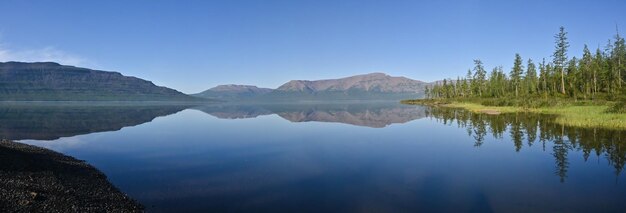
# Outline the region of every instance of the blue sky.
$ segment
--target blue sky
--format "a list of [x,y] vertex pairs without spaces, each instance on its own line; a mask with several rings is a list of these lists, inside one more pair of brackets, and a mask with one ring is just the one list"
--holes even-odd
[[464,75],[474,59],[482,59],[488,68],[502,64],[507,72],[512,65],[514,53],[520,53],[525,60],[529,57],[537,61],[544,57],[548,60],[553,50],[553,36],[561,25],[568,31],[571,45],[570,56],[579,56],[585,43],[592,48],[603,47],[614,34],[616,25],[626,34],[626,0],[573,1],[369,1],[329,1],[317,0],[305,1],[287,0],[283,1],[255,0],[157,1],[153,0],[121,1],[95,1],[57,0],[37,1],[5,0],[0,3],[0,61],[14,60],[31,61],[51,60],[67,64],[120,72],[126,75],[137,76],[188,93],[195,93],[220,84],[230,83],[255,85],[274,88],[289,80],[334,78],[373,72],[383,72],[393,75],[428,81]]

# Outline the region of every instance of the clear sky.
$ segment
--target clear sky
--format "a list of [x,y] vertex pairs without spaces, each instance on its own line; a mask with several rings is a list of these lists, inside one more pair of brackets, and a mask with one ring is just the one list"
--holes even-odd
[[512,65],[514,53],[520,53],[525,60],[530,57],[538,61],[545,57],[549,60],[553,50],[553,36],[561,25],[568,31],[571,45],[570,56],[579,56],[585,43],[593,49],[604,46],[615,33],[616,24],[626,35],[626,0],[551,1],[547,0],[525,1],[394,1],[290,0],[278,1],[264,0],[248,1],[226,0],[178,1],[137,0],[133,1],[25,0],[2,0],[0,4],[0,61],[16,60],[25,61],[56,61],[60,63],[121,72],[126,75],[137,76],[188,93],[195,93],[217,85],[230,83],[255,85],[274,88],[289,80],[334,78],[373,72],[384,72],[394,76],[403,76],[420,80],[431,81],[465,74],[474,59],[482,59],[489,70],[494,66],[502,64],[507,72]]

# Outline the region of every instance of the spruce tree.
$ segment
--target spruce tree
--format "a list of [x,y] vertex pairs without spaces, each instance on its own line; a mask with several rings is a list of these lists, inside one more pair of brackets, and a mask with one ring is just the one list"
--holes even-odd
[[518,97],[519,95],[519,90],[521,83],[522,74],[523,70],[522,59],[520,55],[516,54],[515,56],[514,65],[510,73],[511,82],[512,84],[515,96]]
[[584,93],[586,98],[587,95],[591,95],[593,97],[595,92],[594,88],[596,87],[596,79],[595,70],[592,70],[592,58],[591,53],[587,46],[588,45],[584,45],[583,54],[579,67],[580,67],[581,77],[580,75],[583,85]]
[[547,80],[548,78],[548,72],[545,61],[545,57],[540,65],[540,71],[541,85],[541,89],[544,94],[547,94],[548,90]]
[[598,93],[606,88],[603,83],[604,82],[603,80],[605,75],[604,66],[604,61],[602,52],[599,47],[598,49],[597,47],[595,55],[593,59],[592,67],[594,78],[594,94]]
[[616,72],[617,82],[617,87],[620,88],[622,87],[623,76],[622,76],[624,72],[621,70],[624,70],[624,63],[626,63],[626,47],[624,39],[619,35],[619,31],[617,31],[617,27],[616,26],[616,30],[615,41],[613,46],[612,57],[613,61]]
[[471,70],[469,69],[468,69],[466,77],[466,81],[468,82],[467,93],[468,97],[470,97],[474,94],[472,92],[475,87],[475,83],[473,79],[473,75]]
[[534,94],[538,92],[537,75],[536,66],[531,59],[528,59],[527,65],[527,69],[525,78],[527,89],[526,89],[529,94]]
[[474,77],[473,82],[475,82],[476,90],[477,94],[478,92],[478,97],[482,97],[485,90],[486,72],[483,66],[483,64],[481,60],[477,59],[473,61],[475,65],[474,70]]
[[555,40],[556,45],[555,47],[555,51],[553,55],[553,63],[556,70],[560,70],[561,76],[561,93],[565,95],[565,68],[567,61],[567,48],[569,47],[569,43],[567,40],[567,32],[565,32],[564,27],[561,26],[558,34],[555,35]]

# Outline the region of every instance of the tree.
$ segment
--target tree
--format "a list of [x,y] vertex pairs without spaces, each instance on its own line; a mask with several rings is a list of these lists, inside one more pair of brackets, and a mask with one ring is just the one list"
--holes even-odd
[[567,48],[569,47],[569,43],[567,40],[567,32],[565,32],[564,27],[561,26],[558,34],[555,35],[555,40],[556,45],[555,47],[555,51],[553,55],[553,63],[555,67],[555,69],[560,70],[561,74],[561,92],[562,94],[566,94],[565,89],[565,68],[567,60]]
[[466,89],[467,89],[467,93],[468,97],[471,96],[472,96],[472,91],[474,87],[473,75],[470,69],[468,69],[466,76],[466,81],[468,85]]
[[461,88],[461,80],[459,76],[457,76],[457,80],[454,83],[454,93],[455,97],[457,97],[461,96],[462,92],[461,90],[460,92]]
[[604,68],[604,56],[601,51],[599,47],[598,49],[597,47],[595,55],[592,61],[592,67],[594,78],[594,94],[598,93],[600,91],[605,89],[602,88],[606,88],[604,85],[603,80],[605,75]]
[[489,83],[488,87],[490,92],[489,94],[493,97],[499,98],[504,96],[506,91],[506,76],[503,71],[502,66],[498,66],[494,68],[493,69],[489,78]]
[[473,82],[475,82],[476,89],[475,87],[475,89],[478,94],[479,97],[482,97],[485,90],[486,74],[486,72],[481,61],[482,60],[477,59],[473,61],[475,65],[474,70],[474,75]]
[[443,91],[443,97],[446,98],[450,98],[449,93],[448,85],[447,83],[447,79],[445,79],[444,78],[442,87]]
[[515,56],[514,65],[510,73],[511,82],[513,85],[516,98],[517,97],[519,96],[519,88],[521,84],[522,75],[523,71],[522,59],[520,55],[516,54]]
[[[514,63],[509,73],[510,79],[502,70],[502,66],[495,67],[488,76],[482,61],[478,59],[474,60],[474,68],[468,70],[465,78],[457,77],[457,80],[447,79],[429,88],[429,92],[432,97],[441,98],[475,97],[484,98],[506,98],[510,96],[517,98],[528,98],[536,94],[542,94],[546,99],[551,96],[566,95],[576,100],[579,98],[595,100],[600,96],[609,100],[617,100],[626,94],[626,89],[622,87],[626,80],[626,41],[618,33],[614,36],[615,40],[610,39],[602,51],[598,46],[594,55],[585,44],[582,56],[579,60],[576,56],[568,57],[567,53],[569,46],[565,29],[561,26],[559,31],[555,36],[555,48],[552,61],[547,63],[545,58],[537,65],[529,58],[525,67],[520,54],[515,54]],[[499,101],[493,103],[534,103],[531,101]]]
[[577,66],[577,61],[578,61],[576,57],[573,57],[572,59],[568,61],[567,66],[567,72],[566,72],[569,91],[570,96],[575,98],[576,100],[578,96],[578,94],[581,90],[579,85],[581,85],[580,83],[581,79],[579,75],[580,75],[580,73]]
[[527,65],[527,69],[525,79],[526,84],[527,88],[527,92],[530,94],[534,94],[538,92],[537,74],[536,67],[536,66],[531,59],[528,59]]
[[594,97],[595,95],[596,81],[597,83],[595,70],[592,70],[592,60],[593,60],[589,49],[588,49],[587,45],[584,45],[583,54],[583,56],[581,60],[579,65],[581,74],[580,78],[584,81],[583,85],[585,97],[585,99],[587,95],[591,95],[591,97]]
[[604,57],[606,60],[604,65],[606,70],[605,74],[604,79],[607,83],[607,92],[612,95],[614,95],[618,90],[619,81],[618,76],[618,72],[615,65],[614,48],[613,42],[609,39],[606,46],[605,47],[604,53]]
[[499,78],[500,80],[499,75],[500,75],[498,67],[494,67],[496,68],[493,68],[490,74],[488,82],[489,82],[487,87],[489,92],[488,96],[489,95],[491,97],[495,97],[497,98],[501,96],[500,89],[502,85],[500,85]]
[[468,88],[469,86],[467,82],[467,79],[463,79],[461,80],[460,91],[461,91],[460,95],[461,97],[465,97],[469,95],[468,90],[469,90]]
[[616,26],[616,30],[615,41],[613,47],[612,56],[613,62],[615,65],[616,74],[617,80],[617,87],[620,88],[622,87],[623,76],[622,75],[622,70],[625,68],[624,63],[626,59],[626,47],[624,39],[620,36]]
[[548,71],[546,67],[545,61],[545,57],[540,65],[540,78],[542,86],[541,85],[541,89],[547,96],[548,87],[547,83],[548,75]]

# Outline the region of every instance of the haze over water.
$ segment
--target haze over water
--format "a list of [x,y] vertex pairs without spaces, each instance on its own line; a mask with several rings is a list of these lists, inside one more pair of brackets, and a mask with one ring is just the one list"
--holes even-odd
[[626,156],[626,131],[572,128],[552,123],[553,117],[528,114],[481,115],[459,110],[439,109],[390,103],[360,103],[320,104],[169,106],[2,106],[0,116],[4,122],[0,126],[3,136],[26,143],[49,148],[88,162],[106,174],[113,184],[146,206],[148,211],[269,212],[456,212],[463,211],[486,212],[622,212],[626,205],[626,179],[622,173]]

